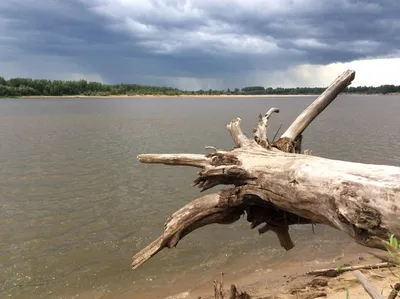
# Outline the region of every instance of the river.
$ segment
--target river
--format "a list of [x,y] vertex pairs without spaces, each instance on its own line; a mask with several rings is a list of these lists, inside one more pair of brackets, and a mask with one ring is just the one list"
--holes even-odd
[[[282,122],[281,134],[290,123],[316,97],[253,98],[169,98],[33,99],[0,99],[0,298],[160,298],[161,294],[182,291],[191,286],[210,282],[212,277],[221,271],[236,272],[239,266],[250,271],[266,265],[272,258],[294,256],[306,247],[316,255],[327,248],[334,251],[350,240],[338,232],[318,226],[314,235],[310,226],[294,227],[291,234],[298,246],[286,253],[280,248],[275,236],[271,234],[260,236],[243,220],[231,225],[222,226],[214,225],[197,230],[181,241],[176,249],[163,251],[135,272],[130,269],[131,256],[160,235],[166,218],[186,203],[199,196],[199,190],[190,186],[198,170],[190,168],[140,164],[135,157],[141,153],[204,153],[204,146],[211,145],[230,150],[233,145],[225,126],[231,119],[240,116],[246,132],[250,133],[259,113],[274,107],[280,108],[281,112],[271,117],[270,134],[274,134]],[[304,134],[303,149],[312,149],[313,154],[329,158],[400,166],[400,96],[341,96],[311,124]]]

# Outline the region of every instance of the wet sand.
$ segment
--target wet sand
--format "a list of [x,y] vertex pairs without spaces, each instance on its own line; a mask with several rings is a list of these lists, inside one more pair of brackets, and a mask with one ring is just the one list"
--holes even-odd
[[[301,256],[283,260],[278,260],[265,268],[233,274],[224,273],[224,289],[228,291],[231,284],[235,284],[240,291],[245,291],[254,298],[267,299],[290,299],[323,298],[339,299],[350,298],[370,298],[352,272],[346,272],[336,277],[331,278],[305,274],[309,271],[333,267],[334,269],[339,265],[351,266],[377,263],[382,262],[368,253],[378,251],[354,244],[348,244],[340,252],[330,252],[323,256],[307,256],[306,252]],[[387,269],[360,270],[385,298],[390,294],[392,286],[400,281],[400,268],[395,268]],[[194,298],[213,299],[213,283],[211,278],[210,281],[174,295],[157,297],[167,299],[190,299]],[[220,280],[221,275],[216,273],[215,279]]]

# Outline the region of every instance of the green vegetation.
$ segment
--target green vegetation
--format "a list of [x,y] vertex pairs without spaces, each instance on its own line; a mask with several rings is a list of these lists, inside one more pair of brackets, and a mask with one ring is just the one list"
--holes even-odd
[[[40,96],[75,96],[79,95],[92,96],[141,95],[167,95],[171,96],[184,95],[282,95],[290,95],[321,94],[326,88],[266,88],[259,86],[253,86],[245,87],[241,89],[237,88],[233,90],[210,90],[186,91],[175,88],[152,86],[133,84],[119,84],[111,85],[94,82],[89,82],[85,80],[73,81],[69,81],[22,78],[14,78],[7,80],[0,76],[0,97]],[[390,85],[383,85],[378,87],[349,87],[344,91],[348,93],[367,94],[377,94],[400,93],[400,86]]]
[[385,246],[387,250],[392,257],[396,264],[400,265],[400,248],[398,239],[396,238],[394,234],[392,234],[389,239],[389,241]]
[[374,237],[372,238],[382,244],[384,246],[391,257],[388,261],[389,262],[397,265],[400,266],[400,243],[396,235],[399,236],[398,231],[397,233],[390,236],[388,241],[386,241],[380,238]]
[[344,267],[346,266],[342,264],[338,264],[340,265],[337,265],[337,269],[336,269],[338,273],[341,273],[342,272]]

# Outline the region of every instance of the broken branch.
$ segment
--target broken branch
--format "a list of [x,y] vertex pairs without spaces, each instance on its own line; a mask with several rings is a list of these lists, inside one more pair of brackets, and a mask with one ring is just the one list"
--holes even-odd
[[295,246],[290,236],[289,231],[289,227],[288,225],[284,226],[280,226],[276,227],[268,224],[265,224],[264,226],[259,229],[259,233],[262,234],[268,231],[273,231],[277,236],[281,246],[282,247],[287,251],[291,249]]
[[161,164],[169,165],[186,166],[191,166],[201,168],[205,167],[211,163],[211,159],[204,155],[196,154],[142,154],[137,156],[138,160],[142,163]]
[[398,295],[400,291],[400,283],[396,283],[391,292],[388,298],[389,299],[395,299]]
[[243,211],[239,206],[241,202],[234,201],[235,197],[231,198],[231,194],[225,190],[220,192],[209,194],[199,198],[188,204],[173,214],[166,222],[164,228],[164,232],[161,236],[139,252],[133,257],[132,268],[136,269],[161,250],[166,247],[171,248],[176,246],[183,237],[192,231],[203,226],[214,223],[227,224],[232,223],[238,220]]
[[282,135],[281,138],[287,138],[293,142],[307,127],[338,95],[341,92],[354,80],[355,76],[355,71],[347,70],[337,78],[314,102],[303,111],[289,127]]
[[254,130],[254,138],[257,143],[265,148],[269,148],[270,144],[268,138],[268,121],[270,117],[273,113],[279,113],[279,109],[277,108],[272,108],[262,117],[260,113],[259,120],[257,127]]
[[253,143],[253,141],[248,138],[243,132],[241,128],[241,118],[237,118],[233,120],[227,125],[228,132],[229,131],[234,142],[237,147],[242,147],[247,146]]
[[377,290],[372,284],[370,284],[366,277],[358,270],[354,272],[354,274],[360,282],[365,290],[370,296],[371,298],[376,299],[384,299],[384,298]]
[[376,269],[393,267],[395,266],[394,264],[383,262],[385,263],[378,263],[374,264],[362,265],[343,267],[339,269],[337,268],[330,268],[314,270],[308,272],[305,274],[312,275],[323,275],[327,273],[330,275],[335,272],[338,274],[345,272],[358,270],[365,269]]

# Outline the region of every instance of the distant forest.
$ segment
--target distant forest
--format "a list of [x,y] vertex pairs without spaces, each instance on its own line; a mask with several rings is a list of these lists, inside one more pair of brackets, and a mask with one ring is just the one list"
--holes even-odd
[[[7,80],[0,76],[0,97],[42,96],[74,96],[83,95],[88,96],[139,95],[168,95],[172,96],[185,95],[267,95],[269,94],[288,95],[320,94],[326,89],[318,87],[276,88],[257,86],[250,86],[248,87],[223,90],[208,90],[186,91],[175,88],[134,84],[118,84],[112,85],[95,82],[89,82],[85,80],[73,81],[69,81],[22,78],[14,78]],[[400,85],[383,85],[378,87],[365,86],[359,87],[349,87],[345,89],[344,93],[369,94],[381,94],[400,93]]]

